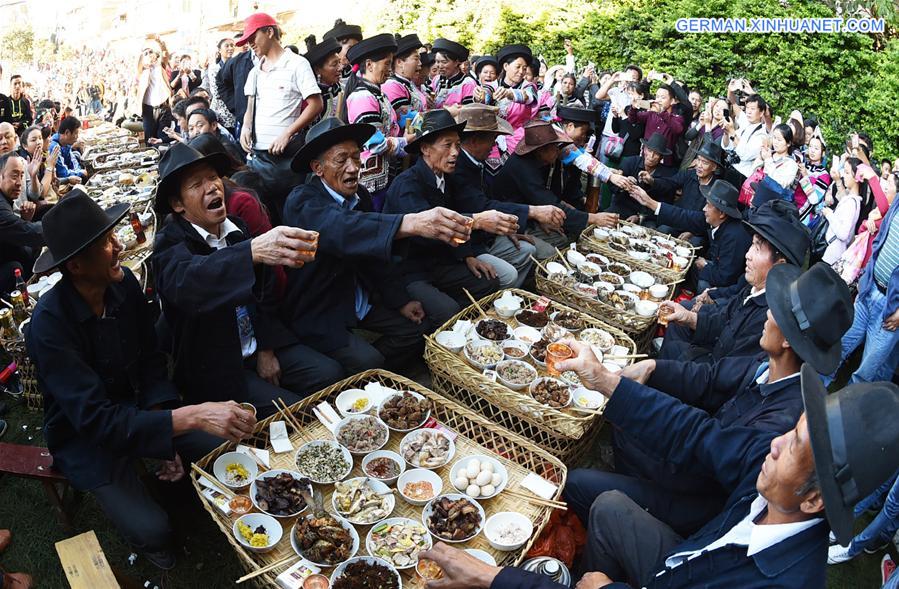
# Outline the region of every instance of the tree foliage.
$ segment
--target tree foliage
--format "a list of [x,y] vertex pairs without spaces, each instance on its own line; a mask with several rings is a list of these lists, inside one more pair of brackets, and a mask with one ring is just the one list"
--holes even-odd
[[0,54],[7,60],[12,62],[27,63],[32,61],[34,54],[34,33],[30,27],[16,27],[8,30],[0,36]]

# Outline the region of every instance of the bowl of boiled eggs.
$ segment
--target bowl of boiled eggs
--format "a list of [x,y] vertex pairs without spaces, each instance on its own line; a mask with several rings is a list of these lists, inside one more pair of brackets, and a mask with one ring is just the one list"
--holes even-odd
[[473,498],[482,499],[489,499],[499,494],[506,486],[508,482],[508,471],[498,459],[484,455],[475,455],[458,460],[451,469],[450,479],[457,490]]

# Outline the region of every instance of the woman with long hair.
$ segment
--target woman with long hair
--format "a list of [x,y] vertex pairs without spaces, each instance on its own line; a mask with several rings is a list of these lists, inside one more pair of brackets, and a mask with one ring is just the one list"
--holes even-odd
[[858,158],[841,158],[839,174],[833,196],[837,203],[833,209],[826,207],[821,210],[821,214],[829,223],[826,233],[826,238],[828,245],[822,257],[822,261],[831,265],[838,261],[856,234],[856,228],[863,202],[869,197],[870,192],[867,182],[862,182],[858,172],[861,162]]
[[234,116],[228,109],[224,102],[219,96],[216,78],[222,66],[235,54],[235,44],[232,38],[227,37],[219,40],[214,58],[203,71],[203,86],[209,92],[211,108],[216,114],[219,123],[226,128],[233,134],[235,129],[236,123]]
[[309,35],[304,40],[307,50],[304,56],[310,64],[320,89],[323,102],[323,110],[310,127],[324,118],[339,116],[339,108],[341,103],[342,89],[340,84],[342,68],[341,63],[341,45],[335,38],[328,38],[317,44],[315,35]]

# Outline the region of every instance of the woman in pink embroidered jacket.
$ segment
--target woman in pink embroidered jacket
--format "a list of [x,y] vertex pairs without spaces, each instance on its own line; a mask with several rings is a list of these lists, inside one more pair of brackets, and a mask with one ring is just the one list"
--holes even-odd
[[338,111],[341,100],[342,89],[340,84],[341,72],[341,46],[339,42],[332,38],[324,40],[316,45],[316,39],[314,35],[310,35],[304,40],[308,51],[303,55],[310,64],[316,77],[320,89],[323,102],[323,107],[322,111],[310,127],[324,118],[339,116]]
[[469,56],[469,50],[461,44],[441,38],[433,41],[432,48],[440,75],[432,83],[432,90],[435,95],[434,108],[468,104],[475,102],[475,91],[478,87],[478,82],[470,75],[465,74],[462,70],[461,65]]
[[516,44],[502,47],[496,56],[500,70],[498,79],[490,85],[486,100],[487,104],[494,104],[499,107],[499,115],[512,125],[514,131],[512,135],[498,141],[497,147],[491,154],[491,159],[505,159],[504,155],[513,153],[516,145],[523,137],[525,124],[537,115],[539,106],[538,87],[525,79],[526,70],[534,60],[530,49],[525,45]]
[[386,96],[396,114],[400,128],[405,130],[407,120],[412,120],[417,113],[426,111],[428,107],[428,97],[415,82],[422,67],[419,50],[423,46],[416,33],[401,37],[397,35],[397,51],[393,60],[393,73],[381,86],[381,90]]
[[371,194],[375,209],[380,211],[390,179],[390,158],[401,158],[405,156],[403,149],[407,142],[399,126],[396,114],[387,98],[381,90],[381,85],[388,79],[397,47],[393,34],[381,34],[363,40],[348,50],[347,57],[356,72],[348,80],[344,89],[344,104],[341,110],[344,120],[349,123],[368,123],[376,127],[377,132],[365,145],[361,155],[362,163],[360,182]]

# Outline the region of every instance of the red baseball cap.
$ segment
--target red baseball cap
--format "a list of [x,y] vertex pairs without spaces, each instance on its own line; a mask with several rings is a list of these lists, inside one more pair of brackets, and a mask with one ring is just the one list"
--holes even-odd
[[246,18],[243,34],[235,43],[238,46],[244,46],[256,32],[263,27],[272,26],[278,27],[277,21],[271,16],[265,13],[256,13]]

